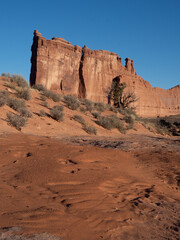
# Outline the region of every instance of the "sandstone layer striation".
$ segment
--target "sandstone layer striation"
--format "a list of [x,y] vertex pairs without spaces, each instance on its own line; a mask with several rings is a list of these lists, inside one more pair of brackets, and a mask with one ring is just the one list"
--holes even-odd
[[180,114],[180,85],[177,86],[168,90],[158,88],[154,88],[145,80],[136,74],[133,60],[126,58],[125,61],[125,66],[123,66],[121,58],[115,53],[103,50],[92,50],[85,46],[82,48],[76,45],[74,46],[62,38],[52,38],[52,40],[47,40],[35,29],[32,48],[30,83],[32,87],[35,84],[43,84],[46,88],[54,90],[60,90],[64,94],[73,94],[81,98],[86,98],[96,102],[103,102],[108,103],[108,95],[113,79],[120,77],[120,82],[125,82],[127,86],[126,91],[135,93],[138,99],[138,101],[134,104],[138,115],[146,117],[162,116],[167,115]]

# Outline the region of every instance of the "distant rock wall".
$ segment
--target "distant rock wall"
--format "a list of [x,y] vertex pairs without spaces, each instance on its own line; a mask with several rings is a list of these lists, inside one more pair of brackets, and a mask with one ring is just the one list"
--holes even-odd
[[122,60],[117,54],[103,50],[92,50],[86,47],[73,46],[62,38],[54,38],[51,40],[47,40],[35,29],[32,47],[31,67],[30,82],[31,86],[35,84],[42,84],[49,89],[59,90],[64,94],[74,94],[80,98],[86,98],[97,102],[101,101],[107,103],[108,99],[107,95],[113,80],[115,77],[120,76],[121,82],[126,82],[127,87],[125,91],[134,92],[139,100],[135,104],[136,110],[139,115],[147,117],[159,116],[175,114],[180,114],[180,85],[169,90],[154,88],[146,81],[136,74],[133,61],[128,58],[125,59],[125,66],[122,65]]

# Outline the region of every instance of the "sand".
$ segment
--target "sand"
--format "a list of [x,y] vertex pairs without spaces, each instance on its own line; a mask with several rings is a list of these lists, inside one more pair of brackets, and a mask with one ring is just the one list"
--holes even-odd
[[[180,212],[179,163],[180,158],[179,145],[168,144],[162,153],[162,144],[155,144],[155,148],[141,148],[137,141],[136,147],[132,147],[134,143],[128,145],[130,150],[123,151],[114,147],[114,142],[108,138],[109,145],[105,147],[99,139],[99,146],[94,146],[85,140],[78,143],[72,138],[64,140],[38,136],[21,134],[4,134],[0,136],[0,187],[1,191],[0,206],[0,232],[4,234],[11,230],[11,227],[20,227],[19,231],[13,233],[26,239],[34,234],[46,233],[47,239],[53,236],[63,240],[129,239],[180,239]],[[171,146],[176,146],[177,151],[170,151]],[[122,138],[121,142],[126,142],[127,138]],[[44,235],[37,235],[42,240]],[[0,239],[4,239],[2,235]]]

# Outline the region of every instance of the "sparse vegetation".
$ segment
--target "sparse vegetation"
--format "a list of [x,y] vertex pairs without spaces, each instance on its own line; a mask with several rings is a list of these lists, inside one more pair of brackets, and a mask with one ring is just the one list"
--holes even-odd
[[38,90],[39,91],[43,91],[41,92],[48,90],[41,84],[36,84],[38,85],[34,85],[33,88]]
[[19,112],[21,116],[28,118],[31,118],[32,117],[32,113],[25,107],[23,108],[21,108],[17,111]]
[[42,106],[47,107],[45,108],[49,108],[49,105],[47,101],[42,101]]
[[83,130],[87,132],[88,134],[92,134],[96,135],[97,134],[97,130],[94,126],[90,126],[84,125],[83,128]]
[[59,94],[58,94],[46,89],[46,90],[43,91],[43,95],[46,97],[51,99],[55,102],[59,102],[61,100],[62,96]]
[[13,75],[10,77],[10,81],[17,84],[18,87],[27,88],[28,88],[28,82],[24,79],[25,78],[20,75]]
[[87,110],[87,111],[91,112],[93,109],[94,103],[91,101],[87,99],[83,99],[85,100],[83,102]]
[[92,134],[96,135],[97,131],[97,129],[93,126],[88,126],[85,121],[83,117],[79,115],[74,115],[73,119],[78,122],[82,125],[84,132],[85,130],[88,134]]
[[14,127],[18,130],[19,130],[20,132],[21,128],[25,126],[27,121],[24,117],[17,115],[18,114],[7,113],[7,120],[10,125]]
[[8,103],[9,95],[8,93],[4,91],[0,91],[0,107],[1,107],[7,104]]
[[88,110],[87,109],[81,106],[80,109],[81,112],[84,113]]
[[62,106],[57,105],[53,107],[50,111],[50,113],[51,117],[57,121],[63,121],[64,119],[63,106]]
[[68,95],[64,97],[64,100],[66,104],[68,107],[69,108],[72,110],[77,110],[79,108],[80,104],[79,100],[74,96],[72,95]]
[[31,97],[30,90],[27,88],[20,88],[15,91],[17,91],[17,95],[16,93],[17,97],[22,98],[28,101],[29,99],[30,101]]
[[104,112],[106,109],[106,105],[104,103],[100,102],[96,102],[95,104],[94,102],[94,110],[100,112]]
[[44,110],[40,110],[39,115],[39,116],[44,117],[46,116],[46,112]]
[[112,115],[113,116],[100,116],[96,122],[99,125],[109,130],[114,129],[112,128],[117,128],[120,132],[125,133],[125,130],[123,122],[116,116]]
[[83,117],[79,115],[74,115],[73,119],[78,122],[82,124],[83,125],[85,125],[85,121]]
[[16,111],[20,112],[18,111],[22,108],[26,108],[26,105],[24,100],[22,100],[15,98],[9,98],[8,102],[8,106]]
[[99,118],[100,114],[99,112],[92,112],[93,117],[97,119]]
[[129,114],[131,115],[126,115],[124,118],[125,122],[128,123],[127,129],[131,129],[134,128],[135,118],[136,118],[134,114]]

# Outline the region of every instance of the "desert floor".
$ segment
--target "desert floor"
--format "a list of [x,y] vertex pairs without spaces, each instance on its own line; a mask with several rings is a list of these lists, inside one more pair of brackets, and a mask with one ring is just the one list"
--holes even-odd
[[15,233],[17,239],[27,239],[34,234],[46,233],[48,235],[31,239],[93,240],[106,239],[116,240],[147,239],[163,239],[176,240],[180,239],[180,140],[174,137],[164,137],[140,135],[122,135],[118,138],[86,137],[74,137],[54,138],[18,133],[0,135],[0,235],[0,239],[11,239]]

